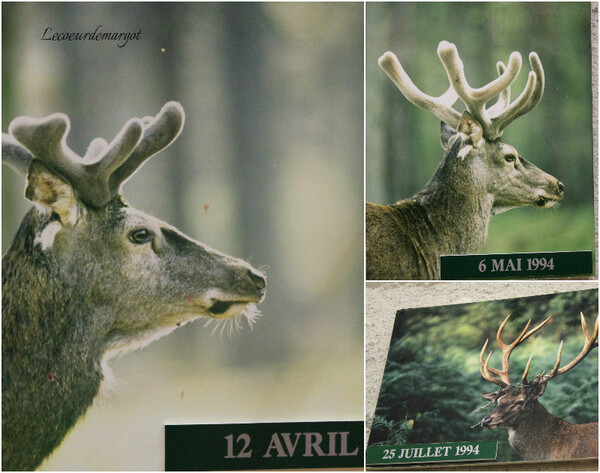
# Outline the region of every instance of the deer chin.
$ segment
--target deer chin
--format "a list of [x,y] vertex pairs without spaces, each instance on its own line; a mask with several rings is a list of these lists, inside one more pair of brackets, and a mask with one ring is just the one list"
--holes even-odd
[[209,316],[216,319],[224,319],[229,318],[236,317],[243,314],[250,301],[223,301],[219,300],[213,304],[208,310],[209,312]]
[[515,208],[520,207],[517,205],[514,205],[510,206],[494,206],[491,211],[492,216],[493,215],[497,215],[499,214]]
[[201,316],[205,316],[215,319],[224,319],[236,317],[243,314],[248,306],[260,302],[264,296],[264,293],[252,295],[242,295],[238,296],[225,293],[219,290],[210,290],[198,297],[191,295],[188,296],[188,301],[192,307],[192,312],[199,311]]
[[544,194],[536,195],[530,202],[524,202],[520,204],[504,205],[498,205],[494,204],[491,211],[491,215],[497,215],[512,209],[520,207],[527,205],[531,205],[537,208],[542,209],[547,209],[553,207],[559,201],[561,197],[557,197]]

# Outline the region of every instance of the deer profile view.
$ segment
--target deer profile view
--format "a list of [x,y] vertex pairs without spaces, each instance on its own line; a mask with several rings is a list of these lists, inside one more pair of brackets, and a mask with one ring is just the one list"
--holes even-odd
[[4,470],[34,470],[59,444],[92,403],[104,378],[108,358],[144,345],[199,317],[238,324],[243,313],[251,324],[258,314],[255,305],[263,299],[266,287],[265,276],[245,262],[218,252],[188,237],[173,227],[128,205],[121,193],[122,184],[151,156],[170,145],[178,136],[184,124],[184,111],[180,104],[169,101],[157,116],[129,120],[110,144],[100,138],[92,141],[84,157],[77,156],[65,143],[71,125],[66,114],[55,114],[39,119],[20,117],[13,120],[2,138],[3,161],[27,178],[25,195],[34,205],[24,218],[10,248],[3,258],[2,339],[2,465]]
[[512,350],[545,325],[551,316],[528,332],[531,320],[513,343],[507,345],[501,340],[503,330],[509,319],[509,315],[500,326],[496,337],[498,345],[502,352],[502,370],[488,366],[491,353],[485,358],[488,340],[484,345],[480,355],[480,372],[484,379],[499,386],[499,390],[481,395],[490,403],[478,410],[484,409],[491,405],[496,404],[492,411],[473,427],[481,427],[489,429],[507,428],[510,446],[525,460],[555,460],[592,457],[598,457],[598,423],[571,424],[550,414],[538,400],[544,393],[548,382],[554,378],[569,371],[584,359],[593,348],[598,346],[598,320],[596,320],[594,331],[590,334],[583,314],[580,314],[584,341],[583,349],[574,359],[561,368],[562,341],[559,347],[555,366],[546,374],[541,374],[528,381],[527,377],[533,354],[529,359],[521,379],[522,383],[518,385],[511,384],[509,373],[509,358]]
[[[514,101],[510,102],[510,86],[519,73],[522,61],[519,53],[513,51],[506,67],[501,61],[497,65],[499,77],[481,88],[474,89],[470,87],[465,76],[463,65],[455,45],[442,40],[437,51],[451,84],[446,93],[438,97],[429,96],[419,90],[410,79],[393,53],[387,51],[379,60],[380,66],[410,102],[432,113],[441,120],[441,141],[445,154],[432,179],[426,184],[425,188],[409,198],[390,205],[366,203],[366,279],[440,279],[439,256],[445,254],[462,254],[472,252],[481,247],[485,241],[491,216],[516,207],[530,205],[540,208],[549,208],[562,198],[564,184],[524,159],[515,148],[499,140],[503,130],[517,118],[533,109],[542,97],[544,86],[544,72],[537,54],[532,52],[529,57],[531,69],[525,89]],[[458,97],[467,108],[461,114],[452,107]],[[492,106],[486,109],[487,102],[499,94],[498,101]]]

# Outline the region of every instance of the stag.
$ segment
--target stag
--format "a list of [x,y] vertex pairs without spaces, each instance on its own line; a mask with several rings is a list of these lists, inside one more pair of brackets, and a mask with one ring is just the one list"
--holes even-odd
[[84,157],[77,156],[65,143],[71,125],[66,115],[57,113],[41,119],[18,117],[10,123],[8,134],[3,134],[3,161],[27,178],[25,195],[34,205],[24,218],[10,248],[3,259],[2,338],[2,460],[3,470],[33,470],[57,448],[65,436],[89,407],[98,393],[111,357],[145,345],[183,324],[199,317],[238,324],[243,313],[251,323],[258,314],[255,305],[263,299],[266,286],[265,276],[246,262],[218,252],[188,237],[173,227],[128,205],[121,193],[121,186],[148,158],[171,144],[179,134],[184,124],[184,111],[180,104],[171,101],[165,105],[157,116],[129,120],[110,144],[100,138],[92,141]]
[[[544,86],[544,72],[537,54],[532,52],[529,57],[531,69],[525,89],[514,101],[510,102],[510,86],[521,69],[521,56],[516,51],[512,53],[506,67],[501,61],[497,65],[499,77],[483,87],[474,89],[469,86],[455,45],[442,40],[437,51],[451,84],[446,93],[438,97],[429,96],[419,90],[410,79],[393,53],[387,51],[379,60],[379,64],[393,82],[410,102],[432,113],[441,120],[441,142],[445,151],[443,159],[433,177],[422,190],[409,198],[390,205],[366,203],[366,279],[440,279],[439,255],[471,253],[481,247],[485,241],[491,216],[519,206],[532,205],[538,208],[549,208],[562,198],[564,186],[561,182],[524,159],[515,148],[499,140],[503,130],[517,118],[533,109],[542,97]],[[467,108],[461,114],[452,107],[458,97]],[[486,109],[486,103],[498,94],[500,99],[492,106]]]
[[569,371],[584,359],[594,347],[598,347],[598,318],[591,336],[583,314],[580,314],[584,343],[582,350],[574,359],[564,366],[560,367],[563,342],[560,343],[555,366],[546,374],[540,374],[528,382],[527,378],[533,354],[529,359],[521,379],[521,385],[512,385],[509,374],[509,358],[513,349],[539,330],[551,319],[551,316],[529,331],[530,321],[513,343],[507,345],[502,340],[502,332],[509,319],[510,314],[499,327],[496,338],[498,345],[502,352],[502,370],[489,366],[491,352],[485,357],[488,341],[485,342],[480,354],[480,372],[484,379],[499,386],[499,390],[481,395],[490,402],[478,410],[484,409],[491,405],[496,404],[492,411],[473,427],[481,427],[489,429],[507,428],[510,446],[525,460],[557,460],[592,457],[598,457],[598,423],[571,424],[550,414],[538,400],[544,393],[548,382],[554,378]]

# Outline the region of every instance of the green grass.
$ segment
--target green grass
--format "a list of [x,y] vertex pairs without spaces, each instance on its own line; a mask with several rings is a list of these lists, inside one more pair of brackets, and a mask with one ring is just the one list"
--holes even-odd
[[515,209],[493,217],[490,222],[487,240],[485,244],[477,253],[499,253],[522,252],[551,251],[595,250],[594,234],[595,235],[594,211],[592,206],[579,207],[551,209],[546,211],[530,208]]

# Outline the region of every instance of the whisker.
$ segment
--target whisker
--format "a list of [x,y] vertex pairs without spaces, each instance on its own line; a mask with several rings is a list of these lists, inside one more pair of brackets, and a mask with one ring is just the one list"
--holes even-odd
[[208,327],[212,326],[211,335],[212,337],[216,333],[221,336],[226,333],[230,337],[237,333],[240,333],[244,328],[244,320],[246,320],[249,328],[252,331],[255,324],[262,314],[256,306],[255,304],[249,304],[243,314],[236,317],[224,319],[206,318],[202,327]]

